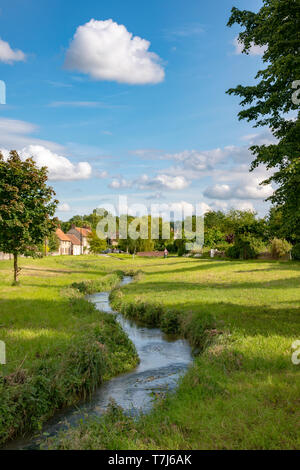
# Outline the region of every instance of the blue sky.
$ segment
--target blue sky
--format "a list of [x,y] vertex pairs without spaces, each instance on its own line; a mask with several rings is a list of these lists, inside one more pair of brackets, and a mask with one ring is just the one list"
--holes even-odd
[[0,79],[6,82],[6,105],[0,105],[0,147],[4,153],[15,147],[24,158],[30,154],[41,164],[49,165],[49,176],[60,201],[58,216],[64,220],[75,214],[87,213],[106,202],[115,201],[119,194],[128,196],[129,203],[202,204],[204,209],[252,208],[264,215],[269,205],[262,200],[273,192],[271,187],[260,187],[259,182],[266,177],[266,169],[260,168],[253,174],[248,173],[251,156],[247,149],[251,143],[273,141],[267,129],[253,129],[249,123],[237,121],[238,100],[225,94],[227,88],[252,83],[256,72],[262,65],[260,49],[254,46],[249,56],[242,55],[238,44],[233,42],[240,30],[226,27],[232,6],[254,10],[258,10],[262,2],[254,0],[240,1],[154,0],[150,2],[113,0],[109,2],[90,0],[80,1],[60,0],[3,0],[0,6]]

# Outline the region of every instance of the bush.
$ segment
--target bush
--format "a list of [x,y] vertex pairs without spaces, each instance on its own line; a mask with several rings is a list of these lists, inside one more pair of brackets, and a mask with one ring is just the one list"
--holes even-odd
[[261,250],[261,242],[252,236],[250,235],[239,235],[236,239],[234,245],[227,249],[226,254],[229,258],[236,259],[255,259]]
[[215,247],[218,251],[225,252],[229,249],[231,245],[226,242],[222,242],[224,243],[218,243]]
[[226,256],[232,259],[238,259],[239,257],[239,250],[237,246],[235,245],[231,245],[226,251]]
[[294,260],[300,260],[300,243],[297,243],[292,249],[291,253],[293,261]]
[[160,326],[162,330],[166,333],[171,334],[178,334],[180,330],[179,319],[179,313],[175,311],[171,310],[166,310],[161,317],[160,322]]
[[178,256],[180,256],[180,257],[184,255],[184,253],[185,255],[187,251],[186,251],[185,247],[182,246],[178,248]]
[[280,239],[274,238],[271,243],[271,254],[274,259],[278,259],[283,257],[287,255],[291,250],[292,249],[292,245],[284,239]]

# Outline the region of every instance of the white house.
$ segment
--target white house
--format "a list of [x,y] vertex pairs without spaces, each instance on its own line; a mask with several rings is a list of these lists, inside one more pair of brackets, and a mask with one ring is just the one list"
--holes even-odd
[[71,242],[71,246],[72,246],[70,255],[80,255],[81,253],[81,246],[80,241],[75,235],[68,233],[68,237]]
[[58,237],[59,241],[59,247],[57,252],[51,253],[54,255],[70,255],[72,250],[71,241],[67,235],[59,228],[57,228],[56,231],[56,236]]
[[92,232],[90,228],[88,227],[77,227],[74,225],[72,225],[71,229],[67,232],[67,236],[72,235],[76,237],[80,244],[80,254],[89,254],[90,250],[90,246],[89,244],[88,237]]

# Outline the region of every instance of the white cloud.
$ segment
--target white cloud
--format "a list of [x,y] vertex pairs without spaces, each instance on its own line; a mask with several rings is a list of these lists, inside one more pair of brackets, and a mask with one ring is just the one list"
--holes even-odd
[[[267,49],[267,46],[260,46],[253,43],[252,43],[248,52],[250,56],[251,55],[257,55],[262,56]],[[244,44],[240,41],[239,41],[238,37],[236,37],[233,42],[233,44],[235,47],[235,54],[242,54],[242,52],[244,48]]]
[[156,212],[154,209],[157,209],[153,207],[153,212],[154,217],[161,215],[164,219],[169,220],[172,213],[174,213],[175,220],[179,220],[197,213],[198,216],[201,216],[212,209],[210,206],[204,202],[198,203],[194,205],[188,202],[184,201],[178,201],[180,202],[166,203],[160,204]]
[[131,187],[131,183],[126,180],[127,179],[121,178],[116,178],[112,180],[112,181],[109,185],[110,188],[115,189],[122,189],[129,188]]
[[153,179],[144,174],[138,181],[137,186],[141,189],[154,188],[158,190],[175,188],[175,190],[184,189],[195,182],[190,191],[192,195],[196,183],[198,194],[203,192],[203,196],[212,201],[211,205],[221,204],[224,209],[232,207],[240,207],[253,208],[252,200],[257,204],[265,204],[265,199],[272,195],[274,188],[270,185],[259,185],[262,181],[268,179],[272,173],[263,166],[256,168],[253,172],[249,172],[250,164],[254,157],[249,150],[249,145],[270,145],[276,141],[269,130],[262,133],[245,135],[240,139],[247,143],[241,146],[229,146],[207,150],[186,150],[176,153],[170,154],[159,151],[144,149],[140,149],[134,153],[142,158],[166,160],[171,160],[174,164],[168,168],[161,169]]
[[68,203],[62,203],[58,205],[57,210],[59,212],[67,212],[71,211],[71,208]]
[[215,200],[210,203],[211,209],[216,211],[220,210],[225,212],[231,209],[244,210],[255,212],[255,209],[252,203],[248,201],[233,200],[227,201],[221,201]]
[[94,79],[115,81],[123,83],[136,84],[158,83],[164,80],[164,70],[160,63],[159,57],[154,52],[149,52],[150,42],[137,36],[133,36],[124,25],[119,25],[111,19],[104,21],[100,21],[92,19],[85,24],[78,27],[67,51],[66,55],[65,64],[66,68],[79,71],[88,74]]
[[214,199],[229,199],[231,195],[231,189],[229,185],[224,184],[222,185],[217,184],[215,185],[207,188],[204,192],[204,196]]
[[86,179],[90,177],[92,172],[92,168],[88,162],[81,162],[74,164],[67,158],[61,154],[64,153],[64,147],[51,141],[47,141],[29,136],[38,129],[34,124],[19,120],[0,118],[0,142],[2,147],[2,151],[5,157],[9,154],[9,150],[13,149],[17,150],[21,158],[27,158],[32,156],[38,166],[47,166],[49,171],[48,176],[50,180],[73,180]]
[[212,168],[219,162],[223,160],[229,154],[233,147],[226,147],[223,149],[218,148],[211,150],[204,151],[190,150],[185,150],[181,152],[173,154],[166,154],[161,158],[165,159],[169,159],[182,164],[187,168],[191,170],[200,171]]
[[165,174],[161,174],[154,176],[156,177],[150,178],[144,174],[140,178],[137,182],[140,189],[154,188],[154,189],[180,190],[185,189],[189,184],[189,183],[184,176],[172,176]]
[[101,171],[98,170],[94,171],[95,176],[100,179],[104,179],[108,177],[109,176],[107,171],[103,170]]
[[3,63],[11,64],[14,62],[20,61],[24,61],[26,57],[24,53],[20,50],[13,50],[9,44],[9,43],[5,41],[0,38],[0,62],[5,62]]
[[164,194],[160,192],[155,192],[157,193],[150,194],[149,196],[145,197],[145,199],[154,201],[155,200],[160,200],[165,199],[165,198]]
[[[262,186],[258,183],[263,180],[257,177],[252,174],[244,174],[243,178],[239,178],[239,184],[216,184],[212,186],[207,187],[204,192],[204,196],[213,199],[219,199],[223,200],[234,199],[258,199],[263,200],[267,198],[272,195],[273,189],[270,185],[266,185]],[[228,174],[227,176],[228,180],[230,177]]]
[[241,137],[241,140],[246,141],[248,146],[257,145],[267,145],[276,144],[278,141],[274,136],[269,129],[261,133],[249,134]]
[[[88,162],[81,162],[75,165],[70,162],[66,157],[57,154],[51,151],[51,150],[40,145],[29,145],[29,146],[17,151],[23,160],[32,156],[38,167],[46,166],[48,169],[48,176],[49,180],[72,180],[87,179],[91,176],[92,168]],[[1,150],[6,159],[9,153],[9,152],[6,148]]]

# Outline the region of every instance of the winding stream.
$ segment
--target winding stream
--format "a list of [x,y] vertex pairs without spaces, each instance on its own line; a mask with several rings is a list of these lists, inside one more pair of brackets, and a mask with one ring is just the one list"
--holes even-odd
[[[93,395],[90,401],[80,403],[76,406],[63,410],[55,415],[43,428],[43,433],[47,433],[51,436],[66,428],[68,423],[73,426],[86,415],[101,415],[106,410],[111,398],[127,412],[133,415],[148,412],[153,404],[153,394],[164,393],[175,388],[179,377],[185,372],[192,359],[191,349],[187,341],[183,339],[176,339],[164,334],[157,328],[150,328],[139,325],[135,322],[127,319],[111,309],[109,301],[109,292],[101,292],[88,297],[90,301],[94,303],[98,309],[109,314],[116,314],[116,318],[135,346],[141,363],[132,371],[118,376],[100,385]],[[5,449],[28,449],[37,448],[39,438],[18,439],[8,444]],[[121,286],[131,282],[132,277],[124,277]]]

